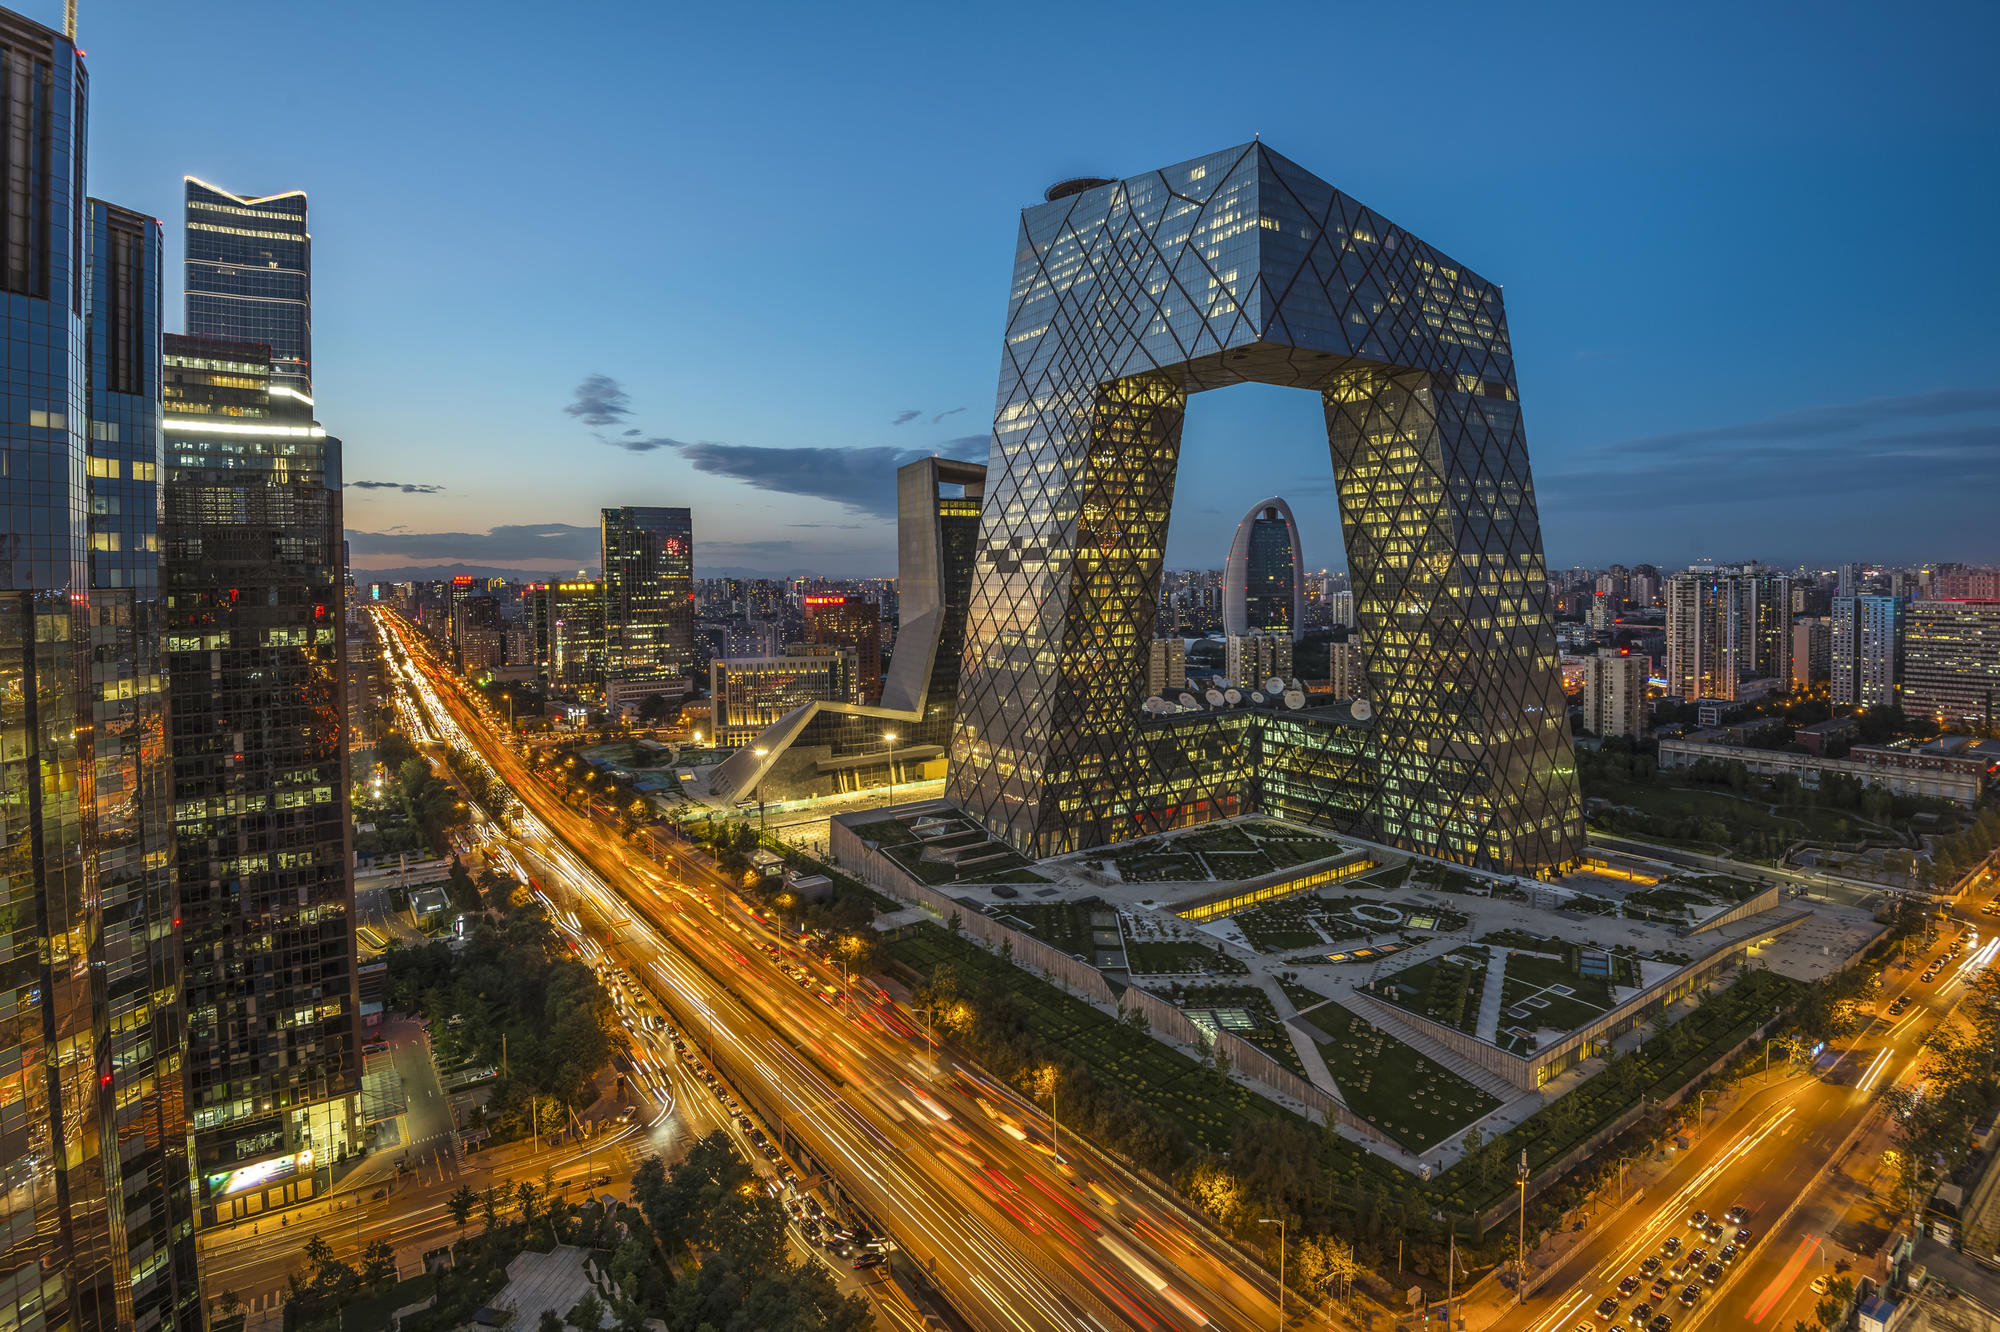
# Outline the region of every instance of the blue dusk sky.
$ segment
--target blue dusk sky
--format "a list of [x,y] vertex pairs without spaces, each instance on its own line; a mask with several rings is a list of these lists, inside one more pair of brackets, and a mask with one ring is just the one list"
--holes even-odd
[[[168,327],[180,328],[181,176],[190,173],[240,194],[308,190],[315,247],[315,384],[321,420],[346,441],[347,521],[358,570],[456,563],[534,571],[596,565],[596,510],[620,503],[691,506],[701,569],[870,575],[894,572],[892,468],[928,451],[985,459],[1018,212],[1061,176],[1131,175],[1261,136],[1275,149],[1504,286],[1550,565],[1756,557],[1773,562],[2000,560],[1999,82],[1990,73],[2000,14],[1993,4],[1882,5],[810,4],[237,3],[83,0],[80,37],[92,75],[90,192],[168,219]],[[1266,493],[1291,499],[1310,565],[1344,565],[1317,398],[1298,391],[1242,386],[1190,404],[1169,564],[1219,567],[1236,518]],[[56,0],[15,0],[34,19],[60,24]]]

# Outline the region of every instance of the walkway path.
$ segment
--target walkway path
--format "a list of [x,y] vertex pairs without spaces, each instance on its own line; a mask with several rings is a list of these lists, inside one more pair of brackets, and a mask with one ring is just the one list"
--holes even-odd
[[1506,962],[1511,950],[1505,947],[1495,945],[1489,946],[1490,962],[1484,974],[1484,987],[1481,999],[1476,1034],[1479,1039],[1498,1045],[1497,1031],[1502,1009],[1502,999]]

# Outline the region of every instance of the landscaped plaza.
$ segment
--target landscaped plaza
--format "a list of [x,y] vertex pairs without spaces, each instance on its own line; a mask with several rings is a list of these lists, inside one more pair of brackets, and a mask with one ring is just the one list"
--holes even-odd
[[[1240,819],[1030,863],[974,838],[951,811],[908,807],[845,817],[854,844],[880,846],[883,860],[952,902],[1172,1004],[1201,1032],[1234,1034],[1366,1122],[1349,1136],[1405,1166],[1449,1164],[1472,1128],[1489,1141],[1592,1077],[1613,1051],[1634,1047],[1755,969],[1809,981],[1835,968],[1881,930],[1867,910],[1799,900],[1753,872],[1705,873],[1623,854],[1593,855],[1584,871],[1549,882],[1485,874],[1267,818]],[[945,841],[947,854],[922,858],[926,838]],[[898,884],[849,865],[894,895]],[[1249,1085],[1283,1103],[1283,1089]]]

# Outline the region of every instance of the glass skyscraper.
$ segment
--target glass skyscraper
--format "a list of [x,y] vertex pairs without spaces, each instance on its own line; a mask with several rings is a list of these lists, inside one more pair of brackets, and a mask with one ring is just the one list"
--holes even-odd
[[341,677],[345,633],[340,450],[297,394],[273,388],[270,350],[260,343],[168,335],[164,340],[165,457],[164,559],[174,812],[184,926],[189,1098],[203,1220],[221,1221],[312,1194],[360,1146],[358,980],[354,959],[346,696]]
[[238,196],[190,176],[185,179],[185,322],[188,335],[260,342],[271,347],[271,386],[312,397],[311,294],[311,242],[307,227],[307,198],[302,190],[258,197]]
[[1256,503],[1237,526],[1225,561],[1223,615],[1226,635],[1285,633],[1296,639],[1302,627],[1304,599],[1302,558],[1295,522],[1287,501],[1275,496]]
[[190,1211],[187,1130],[181,1096],[176,916],[157,649],[160,243],[153,219],[84,197],[88,79],[79,54],[63,35],[0,10],[0,142],[13,146],[0,159],[0,395],[0,492],[12,517],[0,557],[0,1050],[0,1326],[98,1329],[202,1326]]
[[690,686],[693,667],[693,580],[691,512],[687,508],[624,507],[601,510],[601,523],[607,704],[612,707],[657,693],[684,694]]
[[1257,142],[1121,181],[1091,177],[1062,183],[1022,214],[948,786],[949,797],[1016,849],[1041,855],[1110,842],[1272,801],[1246,751],[1240,728],[1220,716],[1197,737],[1178,717],[1148,719],[1141,706],[1186,399],[1191,393],[1252,380],[1312,390],[1322,400],[1372,705],[1285,723],[1323,733],[1286,741],[1299,766],[1285,798],[1286,810],[1445,859],[1530,873],[1576,863],[1585,843],[1511,348],[1498,287]]

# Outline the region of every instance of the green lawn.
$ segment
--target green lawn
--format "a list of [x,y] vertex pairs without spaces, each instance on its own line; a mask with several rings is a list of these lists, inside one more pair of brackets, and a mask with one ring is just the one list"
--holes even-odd
[[925,976],[940,962],[949,962],[962,973],[979,972],[999,979],[1026,1009],[1029,1028],[1038,1036],[1074,1055],[1088,1066],[1093,1077],[1119,1085],[1159,1113],[1177,1122],[1194,1142],[1212,1152],[1228,1151],[1238,1124],[1285,1114],[1241,1085],[1219,1083],[1213,1073],[1144,1032],[1130,1027],[936,926],[927,923],[885,946],[886,953]]
[[1211,970],[1221,974],[1244,974],[1249,970],[1247,965],[1212,946],[1193,941],[1127,941],[1126,952],[1129,968],[1133,974],[1156,975],[1178,975],[1199,974]]
[[1501,1101],[1335,1003],[1324,1003],[1299,1019],[1318,1033],[1321,1054],[1350,1108],[1411,1152],[1420,1152],[1448,1138],[1500,1106]]
[[[1117,932],[1116,913],[1099,899],[1089,899],[1077,902],[1008,904],[1000,916],[1026,926],[1026,932],[1066,953],[1094,959],[1097,946],[1093,937],[1095,930],[1100,927],[1115,936]],[[1093,916],[1106,920],[1102,927],[1093,926]]]
[[1422,962],[1379,980],[1373,993],[1381,999],[1476,1036],[1480,1003],[1487,966],[1484,961],[1469,959],[1485,956],[1485,949],[1462,949],[1443,958]]
[[[1032,863],[998,842],[990,842],[980,828],[961,818],[946,816],[945,820],[954,830],[925,842],[917,837],[909,824],[898,818],[884,818],[854,827],[856,834],[876,842],[884,853],[921,882],[933,887],[981,883],[1045,883],[1049,880],[1031,870]],[[952,864],[921,859],[927,847],[953,848],[983,845],[985,849],[971,853],[980,858],[978,864]]]

